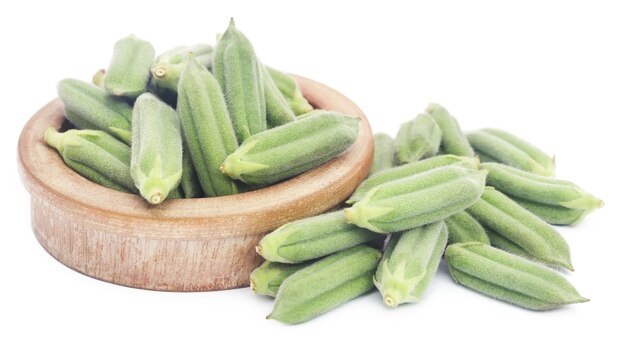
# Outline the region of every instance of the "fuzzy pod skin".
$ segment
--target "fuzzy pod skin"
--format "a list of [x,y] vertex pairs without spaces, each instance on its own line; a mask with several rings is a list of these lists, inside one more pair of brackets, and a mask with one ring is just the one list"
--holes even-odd
[[100,88],[104,88],[104,79],[106,72],[106,70],[104,69],[99,69],[92,77],[92,84]]
[[147,86],[150,79],[150,68],[155,55],[154,47],[148,42],[140,39],[133,35],[131,35],[116,42],[112,59],[106,72],[104,79],[104,87],[107,92],[115,96],[124,96],[132,99],[136,98],[147,90]]
[[408,230],[401,233],[392,235],[375,275],[374,283],[382,295],[385,305],[394,308],[403,303],[418,302],[434,277],[445,249],[448,238],[447,228],[443,221],[434,223]]
[[382,254],[375,249],[361,245],[331,255],[316,262],[296,272],[284,280],[277,293],[273,310],[267,318],[276,320],[289,324],[298,324],[315,318],[369,291],[374,287],[372,278]]
[[474,157],[475,153],[467,139],[463,133],[458,122],[455,117],[450,114],[443,106],[432,102],[425,111],[432,116],[435,120],[442,133],[441,144],[441,148],[443,153],[461,156]]
[[118,191],[136,193],[137,191],[130,175],[130,167],[131,151],[129,147],[104,131],[94,130],[69,130],[60,134],[53,128],[48,128],[44,135],[44,141],[50,146],[57,150],[67,165],[82,176],[101,185]]
[[448,264],[450,274],[455,282],[488,296],[503,301],[532,310],[548,310],[567,304],[587,302],[587,298],[582,297],[574,287],[564,278],[554,271],[541,265],[482,243],[474,242],[449,245],[445,253],[445,258]]
[[289,104],[276,85],[266,67],[261,65],[261,71],[263,82],[264,93],[266,104],[266,114],[267,126],[271,128],[289,123],[295,121],[296,117]]
[[182,197],[187,198],[198,198],[203,197],[204,193],[201,185],[198,178],[197,173],[193,164],[190,151],[185,141],[183,139],[183,153],[182,158],[183,170],[179,187],[182,192]]
[[103,90],[89,83],[73,79],[62,79],[57,86],[57,93],[64,105],[65,116],[77,129],[94,129],[106,131],[130,146],[131,141],[131,129],[132,107],[124,101],[109,95]]
[[360,244],[380,239],[384,236],[347,223],[341,211],[336,211],[287,223],[262,238],[256,248],[257,252],[264,258],[269,261],[287,263],[297,263],[322,257]]
[[480,166],[489,172],[487,179],[487,184],[494,187],[514,200],[524,207],[550,224],[573,225],[577,224],[589,213],[595,209],[603,206],[603,201],[585,192],[578,186],[571,182],[529,173],[506,165],[495,163],[485,163]]
[[449,244],[474,242],[478,242],[486,244],[490,244],[490,240],[487,233],[480,223],[464,210],[444,219],[448,229],[449,240]]
[[239,144],[251,136],[266,130],[266,106],[261,69],[261,65],[256,56],[252,45],[243,33],[237,29],[232,18],[226,31],[221,37],[216,47],[213,62],[213,73],[223,92]]
[[344,209],[344,213],[348,222],[373,231],[383,233],[397,232],[413,228],[441,220],[467,208],[479,199],[484,189],[486,172],[455,166],[446,166],[427,171],[423,173],[402,179],[389,182],[375,187],[366,194],[364,198],[349,208]]
[[442,137],[442,133],[433,117],[429,114],[425,113],[421,113],[414,119],[402,124],[397,134],[395,142],[395,154],[396,162],[401,165],[436,155],[439,149]]
[[285,73],[272,68],[268,66],[265,66],[269,74],[272,78],[277,87],[288,102],[293,112],[297,116],[310,112],[314,109],[304,97],[296,81],[292,77]]
[[186,144],[187,143],[198,178],[205,195],[211,197],[237,194],[238,190],[234,182],[220,172],[220,166],[227,156],[237,150],[237,140],[219,84],[207,69],[198,61],[191,59],[180,77],[177,110]]
[[478,169],[480,164],[477,158],[472,158],[449,155],[441,155],[430,158],[413,162],[405,165],[397,166],[381,172],[376,173],[365,180],[360,184],[350,198],[345,202],[348,204],[353,204],[362,199],[369,191],[375,187],[385,183],[409,177],[433,169],[450,165],[460,166],[471,169]]
[[198,44],[191,46],[181,46],[173,48],[156,57],[151,66],[150,71],[152,75],[152,82],[159,88],[176,93],[178,90],[178,83],[182,72],[185,68],[190,57],[189,54],[193,54],[197,61],[204,67],[208,69],[212,67],[213,54],[214,50],[212,46],[208,44]]
[[554,176],[554,162],[552,158],[531,144],[523,140],[503,131],[495,129],[482,129],[465,134],[468,140],[482,161],[492,161],[501,163],[518,168],[522,170],[544,176]]
[[137,98],[133,111],[132,131],[133,137],[131,148],[131,175],[142,196],[151,204],[158,204],[167,198],[171,191],[177,189],[182,175],[182,140],[179,121],[175,111],[150,93],[144,93]]
[[333,112],[321,111],[304,118],[254,135],[245,140],[237,150],[226,158],[221,167],[222,172],[232,178],[254,185],[268,185],[294,176],[327,162],[342,153],[354,143],[358,135],[360,119]]
[[392,168],[394,164],[395,141],[388,135],[383,133],[378,133],[374,135],[374,156],[368,177],[380,171],[383,171]]
[[294,273],[311,264],[311,262],[309,262],[298,264],[288,264],[266,261],[253,271],[250,276],[250,286],[253,292],[258,295],[265,295],[275,297],[280,286],[285,279]]
[[552,226],[522,207],[502,193],[491,187],[487,187],[482,196],[477,202],[466,210],[485,227],[496,232],[525,251],[527,256],[532,257],[547,264],[560,266],[573,271],[569,246],[563,238]]

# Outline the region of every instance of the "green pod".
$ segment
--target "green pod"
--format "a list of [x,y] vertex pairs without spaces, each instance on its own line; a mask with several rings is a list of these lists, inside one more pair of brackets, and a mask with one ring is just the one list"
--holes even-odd
[[92,77],[92,84],[100,88],[104,88],[104,79],[106,72],[106,70],[104,69],[99,69]]
[[567,304],[587,302],[589,300],[581,296],[575,288],[564,278],[554,271],[541,265],[482,243],[474,242],[449,245],[446,250],[445,255],[450,274],[455,282],[488,296],[503,301],[532,310],[548,310]]
[[133,137],[131,149],[131,175],[142,196],[151,204],[158,204],[167,198],[171,191],[177,189],[182,175],[182,141],[179,121],[175,111],[150,93],[144,93],[137,98],[133,111],[132,125],[133,129]]
[[383,233],[402,231],[438,221],[446,218],[468,207],[478,200],[483,192],[486,172],[455,166],[446,166],[427,171],[423,173],[386,183],[375,187],[366,194],[364,198],[349,208],[344,209],[344,213],[348,222],[373,231]]
[[336,253],[318,261],[296,272],[284,280],[277,293],[273,310],[267,318],[290,324],[295,324],[305,322],[321,315],[369,291],[374,287],[372,278],[382,254],[378,250],[361,245]]
[[216,47],[213,62],[213,73],[223,92],[238,141],[241,143],[250,136],[266,130],[266,110],[262,76],[260,67],[261,65],[256,56],[252,45],[242,32],[237,29],[232,17],[228,29],[221,37]]
[[[476,203],[466,210],[485,227],[496,232],[525,251],[528,256],[548,264],[560,266],[573,271],[569,247],[563,238],[553,227],[522,207],[502,193],[491,187],[487,187],[482,196]],[[497,244],[492,241],[493,246]]]
[[177,110],[185,141],[188,145],[192,160],[205,195],[210,197],[237,194],[238,190],[234,182],[220,172],[220,166],[227,156],[237,150],[237,140],[219,84],[207,69],[198,61],[191,59],[180,77]]
[[506,165],[495,163],[487,163],[480,166],[488,171],[487,183],[508,196],[533,213],[549,223],[554,224],[574,225],[581,221],[587,214],[603,205],[603,201],[587,193],[570,181],[556,179],[526,172]]
[[489,237],[490,245],[492,246],[524,258],[535,261],[536,259],[528,254],[523,248],[511,241],[507,239],[498,233],[488,228],[483,228]]
[[221,167],[223,173],[232,178],[254,185],[268,185],[292,177],[322,164],[334,158],[350,147],[357,139],[360,119],[333,112],[320,111],[305,118],[256,134],[246,139],[238,149],[226,158]]
[[440,105],[432,102],[425,111],[434,118],[441,131],[441,148],[443,153],[461,156],[474,157],[475,153],[467,139],[463,133],[457,120],[445,108]]
[[131,151],[129,147],[104,131],[94,130],[69,130],[60,134],[53,128],[48,128],[44,135],[44,141],[59,152],[66,164],[80,175],[103,186],[123,192],[137,192],[130,174],[130,165]]
[[394,146],[395,144],[393,139],[389,135],[382,133],[378,133],[374,135],[374,156],[371,167],[369,172],[369,176],[370,176],[380,171],[383,171],[392,168],[394,165],[394,154],[395,150]]
[[260,66],[262,74],[264,93],[266,104],[266,114],[267,126],[271,128],[289,123],[295,121],[296,117],[288,102],[277,87],[267,69],[265,66]]
[[131,129],[132,107],[125,102],[109,95],[103,90],[89,83],[73,79],[63,79],[58,83],[57,90],[58,95],[64,105],[64,109],[66,118],[79,129],[95,129],[105,131],[113,135],[129,145],[131,142]]
[[151,66],[150,71],[152,75],[152,81],[158,88],[172,92],[177,94],[178,88],[178,83],[182,72],[185,68],[190,58],[190,52],[202,66],[208,69],[212,68],[213,52],[213,47],[208,44],[198,44],[191,46],[181,46],[171,49],[156,57]]
[[183,139],[183,148],[182,161],[183,169],[179,188],[182,190],[182,197],[187,198],[198,198],[203,197],[203,192],[202,187],[199,181],[197,173],[194,166],[190,151],[186,142]]
[[310,262],[298,264],[288,264],[266,261],[250,274],[250,286],[253,292],[258,295],[265,295],[275,297],[280,286],[285,279],[296,272],[311,264]]
[[304,97],[298,84],[292,77],[285,73],[272,68],[268,66],[265,66],[277,87],[288,102],[294,114],[298,116],[309,112],[314,109]]
[[490,244],[490,240],[487,233],[480,223],[464,210],[444,219],[448,229],[449,239],[449,244],[459,243],[478,242],[488,244]]
[[384,303],[388,306],[394,308],[403,303],[418,302],[434,277],[445,249],[448,238],[447,228],[443,221],[434,223],[408,230],[392,236],[374,277],[374,283],[383,297]]
[[154,47],[148,42],[140,39],[133,35],[131,35],[116,42],[112,59],[106,72],[104,79],[104,87],[107,92],[116,96],[122,96],[134,99],[147,90],[148,83],[150,79],[150,68],[155,55]]
[[426,158],[436,155],[440,146],[442,134],[434,118],[429,114],[421,113],[414,119],[402,124],[397,134],[395,142],[395,156],[396,160],[400,165]]
[[495,129],[482,129],[465,134],[473,148],[483,161],[494,161],[518,168],[522,170],[544,176],[554,176],[554,162],[552,158],[531,144],[523,140],[503,131]]
[[441,155],[430,158],[391,168],[381,172],[376,173],[362,182],[351,196],[345,203],[353,204],[362,199],[369,191],[375,187],[385,183],[406,178],[435,168],[453,165],[464,167],[471,169],[479,169],[479,162],[477,158],[472,158],[449,155]]
[[318,258],[364,243],[383,238],[382,235],[347,223],[341,211],[336,211],[287,223],[262,238],[256,248],[257,252],[268,261],[288,263],[297,263]]

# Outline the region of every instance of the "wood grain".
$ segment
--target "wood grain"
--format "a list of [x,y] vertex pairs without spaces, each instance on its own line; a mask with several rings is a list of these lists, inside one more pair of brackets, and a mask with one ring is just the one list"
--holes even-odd
[[261,261],[253,248],[264,234],[290,221],[324,212],[343,202],[367,175],[373,156],[372,133],[366,117],[356,105],[340,93],[324,85],[295,75],[306,98],[316,107],[361,117],[360,133],[354,145],[339,157],[319,167],[284,182],[259,190],[226,197],[168,200],[157,206],[151,206],[139,196],[114,191],[87,180],[66,166],[56,151],[48,147],[42,140],[45,129],[51,126],[58,128],[64,123],[62,103],[56,98],[38,111],[24,127],[18,145],[18,164],[23,183],[31,195],[32,228],[39,242],[56,259],[74,270],[105,281],[138,288],[172,291],[202,291],[226,289],[247,286],[249,274]]

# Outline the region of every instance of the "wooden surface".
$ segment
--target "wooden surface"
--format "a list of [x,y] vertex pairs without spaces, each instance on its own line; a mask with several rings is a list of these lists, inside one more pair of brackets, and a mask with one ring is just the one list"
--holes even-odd
[[323,212],[343,202],[367,175],[373,155],[372,133],[365,116],[355,104],[337,91],[311,80],[295,76],[305,96],[316,107],[361,117],[360,132],[356,143],[339,157],[317,168],[286,181],[260,190],[226,197],[168,200],[157,206],[151,206],[139,196],[114,191],[96,184],[78,175],[65,165],[58,153],[43,143],[43,132],[50,126],[58,128],[64,121],[62,104],[57,98],[39,110],[24,127],[18,145],[18,164],[23,183],[31,195],[32,228],[39,242],[53,257],[74,270],[105,281],[138,288],[172,291],[202,291],[226,289],[247,286],[249,274],[261,261],[253,248],[264,234],[290,221]]

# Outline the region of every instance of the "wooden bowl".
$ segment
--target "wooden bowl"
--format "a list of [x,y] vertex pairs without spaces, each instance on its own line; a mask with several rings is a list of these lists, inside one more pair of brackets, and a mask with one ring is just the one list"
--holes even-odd
[[288,222],[324,212],[342,203],[368,174],[373,155],[372,133],[366,117],[356,105],[340,93],[324,85],[305,78],[295,76],[305,96],[316,107],[340,112],[361,118],[359,135],[354,145],[344,153],[328,163],[281,183],[256,191],[224,197],[192,199],[170,199],[157,206],[151,206],[139,196],[115,191],[87,180],[67,167],[58,153],[43,142],[44,131],[50,126],[58,128],[64,123],[63,104],[57,98],[39,110],[24,127],[18,144],[18,164],[23,183],[31,195],[32,228],[39,242],[53,257],[70,268],[92,277],[117,284],[139,288],[170,291],[206,291],[241,287],[249,285],[249,273],[263,261],[255,252],[254,247],[263,235]]

